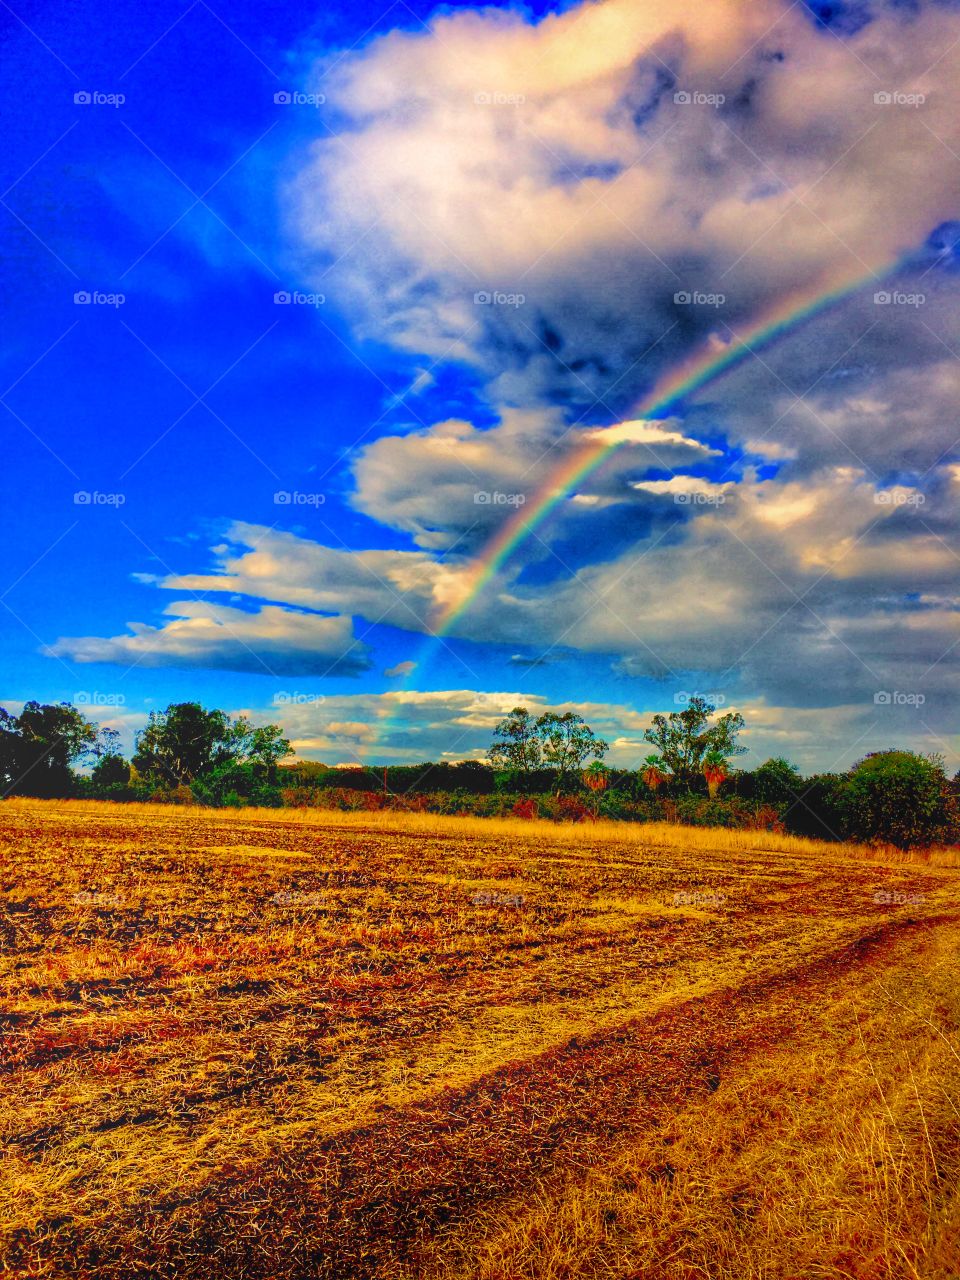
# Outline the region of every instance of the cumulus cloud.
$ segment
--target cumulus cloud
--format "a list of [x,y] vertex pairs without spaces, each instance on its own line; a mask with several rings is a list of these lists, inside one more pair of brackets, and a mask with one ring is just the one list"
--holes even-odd
[[411,534],[422,548],[439,551],[454,550],[462,556],[480,549],[501,524],[505,513],[534,502],[556,469],[599,447],[617,448],[607,464],[576,491],[580,506],[572,506],[567,514],[572,518],[601,506],[638,501],[630,486],[634,477],[703,465],[723,455],[719,450],[681,433],[673,422],[627,422],[603,429],[568,428],[556,412],[506,412],[499,426],[483,430],[457,419],[401,436],[385,436],[362,449],[355,465],[356,505],[368,515]]
[[172,602],[164,611],[172,620],[160,627],[136,623],[130,624],[130,634],[106,638],[92,637],[62,638],[45,650],[53,657],[67,657],[81,663],[109,662],[127,666],[207,668],[264,674],[358,674],[370,667],[367,645],[353,636],[349,618],[331,617],[267,605],[253,612],[197,600]]
[[214,549],[216,564],[213,573],[171,576],[159,584],[165,588],[198,592],[227,592],[263,600],[280,601],[309,609],[361,615],[367,619],[417,631],[427,629],[432,613],[443,606],[456,592],[462,571],[440,564],[424,553],[396,551],[354,551],[331,548],[294,534],[239,521],[229,526],[227,542]]
[[[890,8],[847,39],[818,30],[803,5],[716,0],[706,8],[633,0],[605,0],[531,23],[519,13],[490,10],[440,13],[425,30],[392,33],[317,70],[344,127],[322,136],[288,194],[293,224],[305,247],[307,270],[325,271],[349,301],[358,332],[422,355],[469,361],[489,380],[492,400],[501,405],[582,404],[617,418],[660,371],[722,324],[735,328],[793,292],[877,267],[918,243],[957,211],[950,151],[960,149],[955,87],[960,69],[955,15],[934,5],[915,13]],[[352,252],[359,230],[376,227],[377,253]],[[876,94],[921,93],[921,108],[876,100]]]

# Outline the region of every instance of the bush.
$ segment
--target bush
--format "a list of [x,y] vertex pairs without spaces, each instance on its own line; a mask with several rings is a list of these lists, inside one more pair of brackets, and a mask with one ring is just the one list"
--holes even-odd
[[594,818],[593,810],[577,795],[563,794],[556,800],[556,817],[561,820],[578,822]]
[[182,785],[177,787],[157,788],[150,793],[149,800],[153,803],[166,803],[184,805],[197,804],[197,799],[189,786]]
[[191,792],[200,803],[217,807],[240,807],[247,805],[262,807],[278,807],[282,802],[280,789],[269,781],[267,768],[261,764],[229,762],[214,769],[192,783]]
[[743,772],[736,777],[737,794],[764,804],[788,805],[801,795],[804,789],[804,781],[798,769],[783,758],[773,758],[768,760],[751,773]]
[[536,819],[539,815],[539,807],[536,799],[532,797],[525,797],[517,800],[512,807],[511,812],[512,816],[528,820]]
[[676,817],[672,820],[697,826],[710,826],[732,828],[739,826],[736,808],[728,801],[690,795],[676,800],[674,804]]
[[855,766],[840,791],[840,803],[846,836],[863,841],[890,843],[904,849],[946,841],[957,836],[956,804],[940,762],[908,751],[892,750],[869,755]]
[[841,801],[841,792],[845,782],[845,775],[829,774],[819,774],[805,780],[795,798],[783,807],[783,819],[787,830],[792,834],[829,841],[844,839],[845,823]]

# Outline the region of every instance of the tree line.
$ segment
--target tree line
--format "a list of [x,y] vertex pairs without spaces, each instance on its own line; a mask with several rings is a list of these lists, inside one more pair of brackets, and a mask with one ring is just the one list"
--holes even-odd
[[236,802],[275,804],[279,764],[293,749],[278,725],[253,726],[245,716],[231,717],[219,709],[209,710],[194,702],[172,704],[164,711],[152,712],[144,729],[137,734],[132,760],[126,760],[120,751],[117,731],[99,728],[69,703],[43,705],[31,700],[17,717],[0,707],[0,796],[16,794],[52,798],[75,796],[119,800],[176,799],[217,805]]
[[655,715],[643,738],[652,749],[638,769],[609,768],[602,762],[610,747],[576,712],[532,714],[520,705],[495,726],[486,760],[336,769],[318,762],[286,762],[293,748],[278,724],[253,726],[248,719],[187,701],[150,714],[129,761],[121,754],[117,732],[99,728],[72,705],[28,702],[17,717],[0,707],[0,796],[78,797],[231,806],[311,805],[346,808],[410,808],[450,813],[568,819],[660,820],[781,830],[827,839],[878,840],[906,847],[959,841],[958,777],[948,780],[941,757],[894,749],[869,754],[846,772],[804,775],[786,759],[772,758],[751,771],[733,767],[745,750],[738,740],[745,723],[737,711],[722,714],[706,699],[693,697],[681,711]]

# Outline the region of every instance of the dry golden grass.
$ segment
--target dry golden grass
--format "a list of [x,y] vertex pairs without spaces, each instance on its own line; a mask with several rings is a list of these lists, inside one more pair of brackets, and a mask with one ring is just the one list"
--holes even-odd
[[5,1154],[0,1201],[3,1258],[11,1275],[294,1277],[493,1280],[627,1277],[791,1280],[795,1277],[918,1277],[953,1280],[960,1274],[960,980],[960,893],[955,850],[920,856],[753,833],[606,824],[575,826],[410,815],[180,809],[11,800],[0,807],[3,1052],[0,1075]]

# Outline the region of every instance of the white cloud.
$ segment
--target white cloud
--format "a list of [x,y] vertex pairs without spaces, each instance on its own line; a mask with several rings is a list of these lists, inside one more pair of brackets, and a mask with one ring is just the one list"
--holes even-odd
[[[956,15],[932,5],[917,16],[888,8],[858,34],[844,39],[816,30],[803,5],[723,0],[695,9],[643,0],[605,0],[531,23],[518,13],[468,10],[438,15],[426,31],[396,32],[319,67],[328,99],[346,119],[338,135],[322,134],[289,193],[293,222],[308,257],[348,300],[359,333],[435,358],[469,360],[489,378],[494,400],[503,406],[615,397],[612,418],[677,354],[813,285],[859,274],[916,244],[957,209],[951,151],[960,150],[960,119],[955,109],[960,58]],[[907,86],[926,95],[921,110],[876,103],[876,92]],[[723,294],[721,306],[675,306],[675,293]],[[476,305],[474,295],[499,290],[524,302]],[[359,232],[376,227],[377,252],[353,252]],[[677,94],[723,96],[720,106],[675,100]]]
[[637,500],[626,477],[698,465],[718,456],[720,452],[684,435],[670,422],[630,422],[604,429],[566,428],[556,412],[506,412],[500,425],[483,431],[464,421],[445,421],[425,430],[379,439],[362,450],[355,465],[356,505],[368,515],[412,534],[419,545],[429,550],[455,549],[460,557],[482,546],[515,507],[532,505],[552,474],[559,468],[602,447],[618,445],[602,468],[578,485],[577,501],[592,506]]
[[252,613],[236,608],[194,600],[173,602],[163,611],[173,619],[160,627],[130,623],[130,634],[106,638],[92,637],[62,638],[45,650],[52,656],[67,657],[81,663],[105,662],[152,667],[211,668],[262,674],[357,674],[369,667],[368,646],[354,638],[348,617],[327,617],[269,605]]

